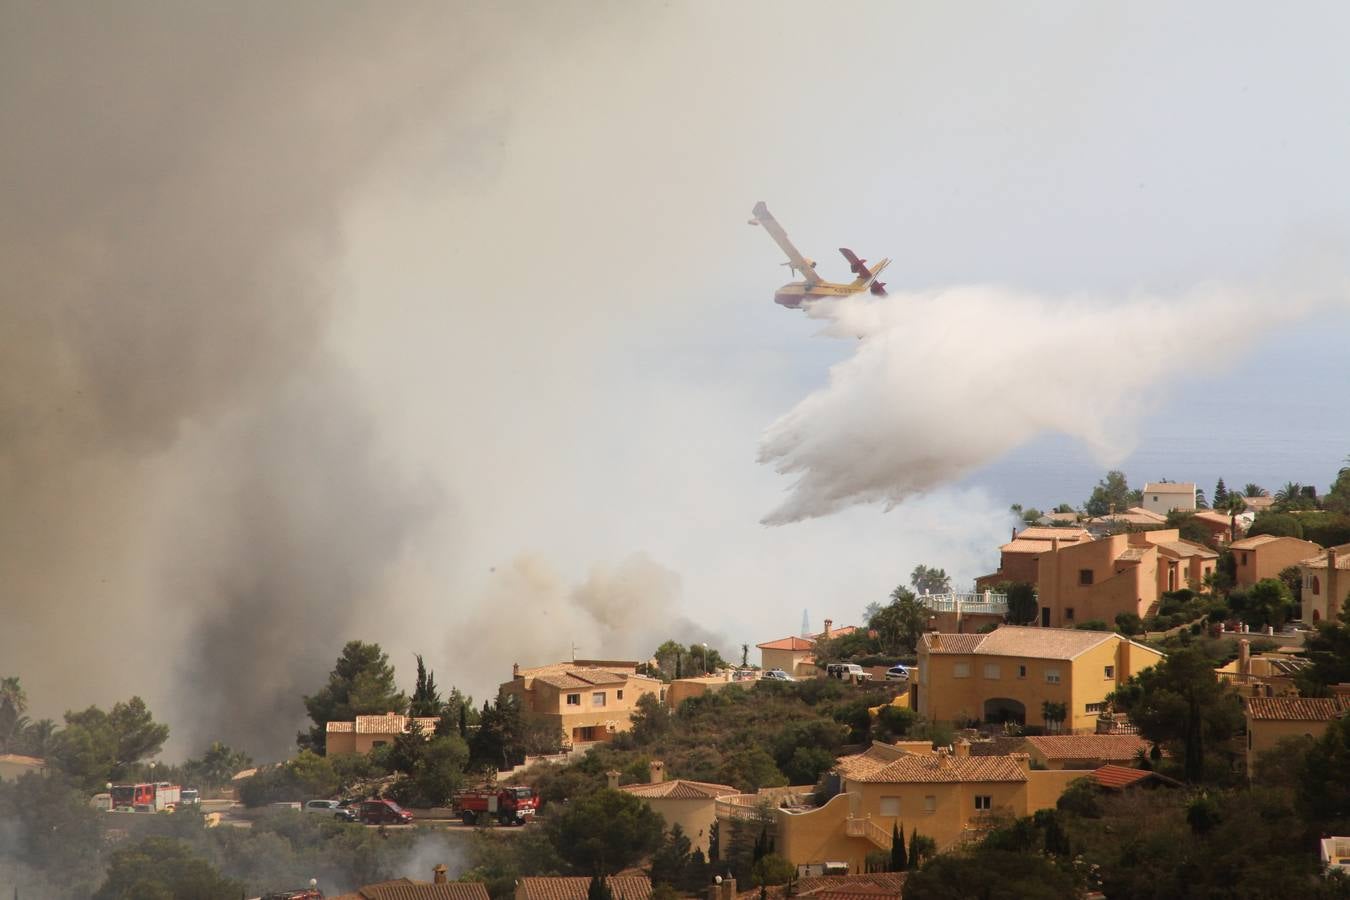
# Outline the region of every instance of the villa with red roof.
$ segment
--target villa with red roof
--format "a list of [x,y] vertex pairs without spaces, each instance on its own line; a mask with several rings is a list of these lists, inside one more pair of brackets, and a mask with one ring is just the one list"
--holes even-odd
[[755,645],[761,650],[761,666],[765,671],[779,669],[794,677],[813,677],[816,673],[814,652],[817,641],[837,638],[857,631],[856,626],[833,627],[833,620],[825,619],[822,633],[809,636],[792,636]]

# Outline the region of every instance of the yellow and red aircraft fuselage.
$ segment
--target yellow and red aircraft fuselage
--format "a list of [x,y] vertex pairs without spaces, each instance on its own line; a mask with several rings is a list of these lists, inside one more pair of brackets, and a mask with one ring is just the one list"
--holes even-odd
[[775,302],[785,307],[794,309],[811,300],[844,297],[867,291],[877,296],[886,296],[885,285],[876,278],[890,263],[891,259],[884,259],[870,268],[848,248],[839,248],[856,277],[851,283],[835,283],[820,278],[815,271],[816,262],[803,256],[789,240],[786,233],[769,212],[765,203],[761,201],[754,206],[749,224],[763,226],[788,257],[788,262],[783,264],[802,276],[803,280],[791,282],[779,288],[775,293]]

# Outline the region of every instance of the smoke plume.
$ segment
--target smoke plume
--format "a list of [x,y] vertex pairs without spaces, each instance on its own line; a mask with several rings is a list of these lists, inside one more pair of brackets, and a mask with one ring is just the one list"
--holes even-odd
[[889,509],[914,495],[946,485],[1048,430],[1081,439],[1106,466],[1118,462],[1133,449],[1136,422],[1159,400],[1171,378],[1219,375],[1265,332],[1331,302],[1322,291],[1303,292],[1277,303],[1271,297],[1210,285],[1179,296],[1053,299],[996,287],[970,286],[892,295],[880,300],[858,297],[810,304],[808,314],[824,323],[823,335],[857,341],[854,353],[831,369],[828,386],[807,396],[766,430],[761,443],[759,461],[795,478],[788,498],[762,520],[772,526],[828,515],[852,505],[878,503]]

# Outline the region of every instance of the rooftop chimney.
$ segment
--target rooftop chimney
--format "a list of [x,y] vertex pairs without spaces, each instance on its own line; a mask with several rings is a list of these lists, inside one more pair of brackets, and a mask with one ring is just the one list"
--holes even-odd
[[824,622],[823,638],[827,640],[830,638],[832,629],[832,619],[826,618]]
[[513,663],[513,680],[520,678],[520,668],[519,663]]
[[1239,654],[1238,659],[1238,675],[1247,676],[1251,674],[1250,641],[1244,638],[1238,641]]
[[722,900],[736,900],[737,894],[736,879],[729,874],[723,880],[721,886],[722,896]]
[[954,747],[954,755],[959,758],[966,758],[970,756],[970,752],[971,746],[968,740],[962,738],[955,742]]
[[433,870],[433,884],[443,884],[447,883],[447,867],[443,864],[437,864]]
[[1025,772],[1029,773],[1031,770],[1031,763],[1030,754],[1018,752],[1009,754],[1009,757],[1013,759]]
[[611,770],[606,772],[607,780],[607,787],[612,790],[617,789],[619,785],[620,772],[616,770]]
[[664,778],[664,762],[659,760],[652,760],[649,765],[649,779],[651,784],[659,784],[663,782]]

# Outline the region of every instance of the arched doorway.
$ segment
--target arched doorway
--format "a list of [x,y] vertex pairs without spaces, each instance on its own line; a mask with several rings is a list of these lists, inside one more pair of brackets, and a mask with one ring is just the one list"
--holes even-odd
[[1026,720],[1026,708],[1022,702],[1008,698],[992,698],[985,701],[983,720],[987,723],[998,723],[1013,722],[1024,725]]

